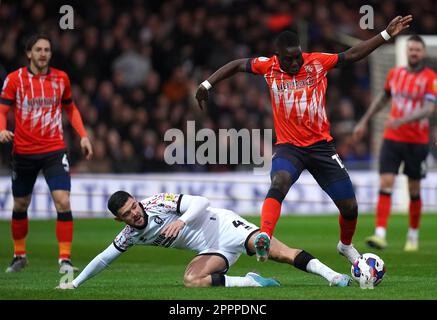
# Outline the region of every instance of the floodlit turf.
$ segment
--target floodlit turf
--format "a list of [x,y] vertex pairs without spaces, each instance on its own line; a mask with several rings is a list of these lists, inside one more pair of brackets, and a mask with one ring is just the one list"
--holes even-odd
[[[344,288],[329,287],[327,282],[323,278],[300,271],[288,265],[273,262],[257,263],[254,257],[243,256],[230,270],[229,275],[243,275],[250,271],[257,271],[263,275],[277,278],[283,286],[279,288],[183,288],[182,277],[186,264],[195,256],[193,252],[171,249],[138,246],[133,248],[118,259],[111,267],[87,282],[78,289],[66,291],[55,290],[60,278],[57,267],[57,244],[55,238],[55,221],[31,221],[28,242],[29,265],[23,272],[16,274],[8,274],[4,273],[12,254],[12,246],[9,222],[4,221],[0,222],[0,299],[180,299],[306,299],[437,299],[437,215],[424,215],[422,221],[420,251],[416,253],[403,253],[408,216],[402,215],[393,215],[390,220],[390,228],[388,234],[389,247],[381,253],[364,247],[363,239],[373,232],[373,215],[361,215],[357,231],[354,241],[360,252],[375,252],[383,258],[387,267],[387,272],[381,284],[373,290],[361,290],[356,282],[352,287]],[[346,259],[336,253],[335,249],[338,239],[338,225],[336,215],[323,217],[281,217],[275,235],[289,245],[305,249],[339,272],[350,274],[350,266]],[[109,245],[122,226],[111,220],[75,220],[75,228],[73,254],[73,261],[78,267],[83,268],[97,254]],[[258,224],[259,217],[253,217],[248,219]]]

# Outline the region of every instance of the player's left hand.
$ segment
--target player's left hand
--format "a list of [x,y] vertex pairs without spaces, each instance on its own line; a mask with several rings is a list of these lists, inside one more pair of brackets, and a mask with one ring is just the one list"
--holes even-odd
[[175,238],[185,225],[185,221],[184,223],[183,221],[178,219],[178,220],[175,221],[164,227],[160,234],[164,235],[167,238],[173,237]]
[[82,137],[80,143],[82,151],[85,156],[87,160],[90,160],[92,158],[93,154],[92,146],[90,141],[88,137]]
[[412,20],[413,20],[412,15],[407,15],[409,16],[401,17],[403,16],[398,16],[391,21],[387,27],[386,30],[391,37],[393,37],[397,35],[409,27]]
[[199,85],[198,89],[197,90],[195,98],[197,99],[200,109],[202,109],[206,108],[207,103],[209,95],[208,96],[208,91],[203,85]]

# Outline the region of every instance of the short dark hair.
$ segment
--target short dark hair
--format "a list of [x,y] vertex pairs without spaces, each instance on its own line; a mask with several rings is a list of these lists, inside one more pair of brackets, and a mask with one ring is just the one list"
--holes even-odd
[[284,48],[289,47],[295,47],[300,46],[300,42],[297,34],[291,31],[282,31],[276,38],[274,42],[274,44],[276,48],[280,47]]
[[46,40],[50,43],[50,47],[52,46],[51,39],[46,35],[41,33],[39,34],[34,34],[28,37],[25,43],[25,51],[27,52],[32,50],[32,48],[38,40],[42,40],[40,39]]
[[415,35],[411,35],[407,40],[408,41],[413,41],[422,43],[423,47],[426,47],[425,43],[422,37],[418,35],[414,34]]
[[124,206],[128,199],[133,197],[127,192],[123,191],[118,191],[114,193],[113,193],[108,200],[107,206],[109,210],[114,216],[118,216],[118,210],[122,207]]

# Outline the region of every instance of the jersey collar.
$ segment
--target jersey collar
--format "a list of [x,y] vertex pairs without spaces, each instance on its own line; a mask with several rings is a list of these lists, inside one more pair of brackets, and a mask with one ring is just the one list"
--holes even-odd
[[27,68],[28,73],[32,74],[34,76],[46,76],[50,74],[51,70],[50,69],[52,68],[48,67],[47,73],[43,74],[34,74],[31,69],[30,66],[25,67]]

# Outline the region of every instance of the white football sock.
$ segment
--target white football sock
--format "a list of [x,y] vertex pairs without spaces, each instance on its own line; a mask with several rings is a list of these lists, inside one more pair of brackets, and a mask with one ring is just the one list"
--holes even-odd
[[321,262],[317,259],[313,259],[308,262],[308,263],[306,267],[306,270],[311,273],[316,274],[321,276],[330,282],[332,281],[335,276],[339,275],[340,274],[336,272]]
[[375,235],[381,238],[385,239],[386,235],[386,228],[382,227],[376,227],[375,231]]
[[408,230],[407,237],[409,240],[414,241],[418,241],[419,233],[419,229],[417,229],[409,228]]
[[259,285],[254,279],[249,277],[229,276],[225,275],[225,287],[260,287],[260,283]]

